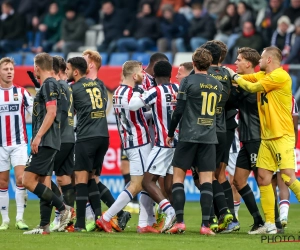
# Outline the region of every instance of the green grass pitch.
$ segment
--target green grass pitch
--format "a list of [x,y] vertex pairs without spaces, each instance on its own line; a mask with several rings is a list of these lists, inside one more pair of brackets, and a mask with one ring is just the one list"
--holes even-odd
[[[270,244],[265,240],[262,244],[260,235],[248,235],[247,232],[250,228],[252,220],[244,204],[240,207],[239,216],[241,224],[241,231],[230,234],[219,234],[214,237],[210,237],[199,235],[199,230],[201,219],[201,212],[199,207],[199,203],[186,203],[185,210],[185,220],[187,231],[181,235],[167,235],[163,234],[159,235],[147,234],[140,235],[136,233],[138,215],[133,215],[125,231],[121,233],[108,234],[102,232],[80,233],[52,233],[49,235],[22,235],[23,232],[14,228],[15,219],[15,201],[10,201],[10,216],[11,220],[10,227],[7,231],[0,232],[0,250],[9,250],[13,249],[20,250],[33,250],[37,249],[44,250],[90,250],[94,249],[109,250],[117,249],[120,250],[126,249],[133,250],[208,250],[228,250],[269,249],[278,249],[282,250],[287,249],[300,249],[300,242],[294,242]],[[294,236],[296,241],[300,235],[300,205],[296,204],[291,204],[290,209],[288,228],[285,230],[286,241],[288,236]],[[29,201],[25,213],[25,220],[31,229],[39,223],[39,205],[38,201]],[[283,235],[279,236],[283,241]],[[277,242],[281,239],[277,238]]]

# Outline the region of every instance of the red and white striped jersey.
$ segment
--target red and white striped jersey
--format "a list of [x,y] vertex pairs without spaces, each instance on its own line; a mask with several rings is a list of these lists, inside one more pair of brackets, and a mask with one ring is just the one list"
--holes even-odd
[[119,132],[124,149],[139,147],[146,144],[150,143],[149,130],[145,116],[142,107],[136,111],[129,111],[128,105],[133,93],[133,90],[131,86],[121,84],[115,91],[113,97],[113,105]]
[[292,113],[291,111],[293,117],[294,116],[298,116],[299,114],[298,106],[296,101],[293,95],[292,98]]
[[145,91],[147,91],[151,88],[155,86],[156,86],[155,83],[154,79],[151,75],[144,71],[143,70],[144,75],[142,83],[142,86]]
[[176,93],[178,92],[179,86],[178,84],[169,83],[167,84],[163,84],[152,88],[147,92],[145,96],[141,96],[141,100],[142,99],[146,105],[151,105],[152,111],[152,116],[154,121],[155,129],[155,145],[159,147],[169,147],[166,143],[166,139],[168,135],[168,129],[171,122],[172,113],[175,109],[176,105]]
[[0,147],[9,146],[14,146],[19,144],[23,144],[28,142],[25,119],[25,108],[32,116],[32,111],[33,103],[32,98],[28,92],[24,88],[15,86],[14,85],[10,88],[0,88]]
[[[239,134],[238,127],[235,129],[235,133],[234,138],[231,145],[230,152],[231,153],[238,153],[240,151],[241,145],[239,138]],[[237,113],[235,117],[236,122],[239,123],[239,113]]]

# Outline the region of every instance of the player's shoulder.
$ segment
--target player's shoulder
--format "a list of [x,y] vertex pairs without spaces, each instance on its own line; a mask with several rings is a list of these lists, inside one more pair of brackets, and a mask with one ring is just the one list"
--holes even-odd
[[[23,94],[29,94],[30,95],[29,91],[25,88],[22,86],[18,86],[20,85],[13,84],[14,89],[15,88]],[[12,89],[13,91],[13,88]]]
[[271,79],[277,82],[284,82],[288,80],[291,80],[290,76],[287,71],[286,71],[281,67],[279,68],[278,68],[272,71],[269,75]]

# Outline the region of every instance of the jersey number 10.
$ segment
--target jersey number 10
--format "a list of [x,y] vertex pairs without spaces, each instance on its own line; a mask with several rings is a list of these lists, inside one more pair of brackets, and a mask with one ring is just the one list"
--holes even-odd
[[203,98],[202,102],[202,106],[201,115],[205,115],[208,114],[209,116],[213,116],[215,114],[215,110],[217,99],[217,94],[213,92],[212,92],[208,94],[208,92],[201,92],[201,94]]
[[86,89],[86,91],[89,95],[91,100],[92,105],[92,109],[97,109],[95,108],[101,109],[103,106],[103,102],[101,96],[101,90],[100,92],[99,88],[95,87],[92,89]]

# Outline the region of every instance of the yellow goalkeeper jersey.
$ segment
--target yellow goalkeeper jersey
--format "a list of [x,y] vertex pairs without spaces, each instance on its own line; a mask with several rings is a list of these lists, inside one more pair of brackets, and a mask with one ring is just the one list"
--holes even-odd
[[264,88],[265,92],[259,92],[257,100],[258,100],[258,108],[260,120],[261,128],[261,139],[271,139],[281,137],[284,135],[295,136],[293,122],[291,113],[292,97],[292,89],[291,91],[292,82],[291,78],[287,72],[280,67],[270,73],[266,74],[267,73],[261,71],[253,74],[243,75],[241,77],[246,80],[252,82],[260,82]]

